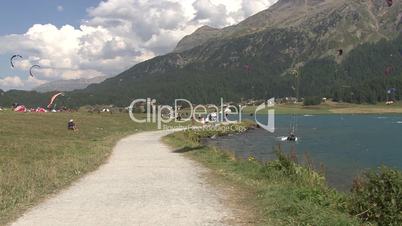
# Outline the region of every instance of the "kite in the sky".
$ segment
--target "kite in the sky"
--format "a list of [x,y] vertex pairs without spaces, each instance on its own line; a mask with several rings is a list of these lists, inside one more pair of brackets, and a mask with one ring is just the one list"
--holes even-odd
[[33,77],[35,76],[33,74],[32,71],[33,73],[32,69],[37,68],[42,68],[38,65],[33,65],[30,69],[29,73],[30,71],[30,76]]
[[23,57],[20,55],[13,55],[10,59],[10,63],[12,68],[16,67],[15,66],[14,61],[15,57],[16,59],[17,57],[22,59]]
[[64,96],[64,94],[62,93],[58,93],[53,96],[52,97],[50,102],[48,106],[46,107],[50,108],[56,99],[56,98],[60,96]]

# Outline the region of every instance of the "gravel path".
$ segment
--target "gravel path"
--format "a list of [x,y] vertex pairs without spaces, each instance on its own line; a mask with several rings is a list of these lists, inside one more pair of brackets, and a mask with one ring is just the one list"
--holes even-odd
[[174,153],[159,140],[168,132],[157,131],[137,134],[126,138],[118,142],[109,161],[94,172],[86,176],[65,190],[30,210],[12,225],[36,225],[40,226],[75,225],[95,226],[108,225],[208,225],[224,225],[227,220],[232,218],[233,212],[221,203],[221,193],[206,183],[202,177],[206,170],[194,162],[178,154]]

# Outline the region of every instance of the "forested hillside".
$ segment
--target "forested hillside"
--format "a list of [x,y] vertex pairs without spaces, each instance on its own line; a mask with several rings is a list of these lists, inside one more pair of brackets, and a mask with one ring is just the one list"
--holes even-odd
[[[237,25],[221,29],[205,27],[184,38],[173,53],[157,57],[141,63],[122,73],[99,84],[90,85],[87,89],[66,93],[63,104],[70,106],[80,106],[88,104],[112,104],[120,106],[128,106],[133,99],[150,97],[156,99],[161,103],[170,103],[176,98],[185,98],[195,103],[215,103],[222,97],[229,101],[239,101],[243,99],[265,99],[273,97],[295,96],[298,89],[301,97],[311,96],[333,98],[334,100],[358,103],[374,103],[392,98],[399,99],[402,88],[402,38],[401,34],[402,24],[402,3],[396,1],[391,8],[382,0],[347,1],[343,0],[280,0],[270,8],[251,17]],[[10,91],[1,96],[0,105],[6,106],[14,102],[23,103],[27,105],[43,105],[52,93],[39,94],[30,92]],[[391,94],[387,94],[390,88],[395,88]],[[296,82],[295,71],[300,82]]]

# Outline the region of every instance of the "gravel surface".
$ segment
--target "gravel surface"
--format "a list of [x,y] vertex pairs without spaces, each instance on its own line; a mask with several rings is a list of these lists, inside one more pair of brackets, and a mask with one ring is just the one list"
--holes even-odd
[[222,192],[207,184],[202,175],[208,171],[196,163],[174,152],[159,140],[169,132],[163,131],[155,132],[146,132],[130,136],[118,142],[108,162],[102,166],[96,171],[84,177],[67,189],[52,197],[32,209],[25,214],[12,225],[36,225],[40,226],[73,225],[94,225],[98,226],[105,225],[197,225],[224,225],[232,219],[233,211],[222,204]]

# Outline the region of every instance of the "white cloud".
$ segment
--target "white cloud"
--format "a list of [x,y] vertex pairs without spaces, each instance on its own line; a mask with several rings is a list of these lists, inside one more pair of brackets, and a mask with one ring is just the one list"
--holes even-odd
[[267,8],[276,2],[278,0],[256,0],[252,1],[246,0],[242,0],[241,5],[241,11],[243,12],[243,16],[246,17],[248,17]]
[[[216,27],[222,27],[234,24],[255,13],[269,7],[275,0],[107,0],[101,2],[96,6],[87,10],[89,19],[82,22],[81,26],[77,28],[67,25],[58,28],[51,24],[35,24],[24,34],[13,34],[0,37],[0,54],[6,54],[19,53],[24,56],[23,60],[19,61],[16,67],[21,70],[28,70],[31,64],[40,64],[42,69],[35,71],[39,79],[48,80],[79,78],[87,78],[102,75],[115,75],[137,63],[172,50],[180,39],[205,24]],[[13,78],[14,84],[7,76],[7,87],[24,88],[33,86],[34,80],[23,80],[22,84]],[[5,77],[0,84],[1,89],[6,82]],[[62,11],[64,7],[60,6],[57,11]]]
[[208,24],[214,26],[221,27],[229,24],[228,21],[229,18],[226,16],[228,12],[226,6],[223,4],[215,4],[210,0],[196,0],[193,4],[193,6],[196,11],[196,15],[194,19],[196,21],[201,24]]
[[18,76],[6,76],[8,77],[0,78],[0,89],[5,90],[22,88],[23,87],[32,88],[42,84],[46,83],[46,81],[30,77],[28,77],[24,80],[22,79]]
[[57,6],[57,11],[60,12],[64,11],[64,7],[62,5],[58,5],[60,6]]
[[7,76],[7,77],[0,79],[0,86],[3,87],[22,87],[23,85],[23,83],[20,77],[16,76]]

